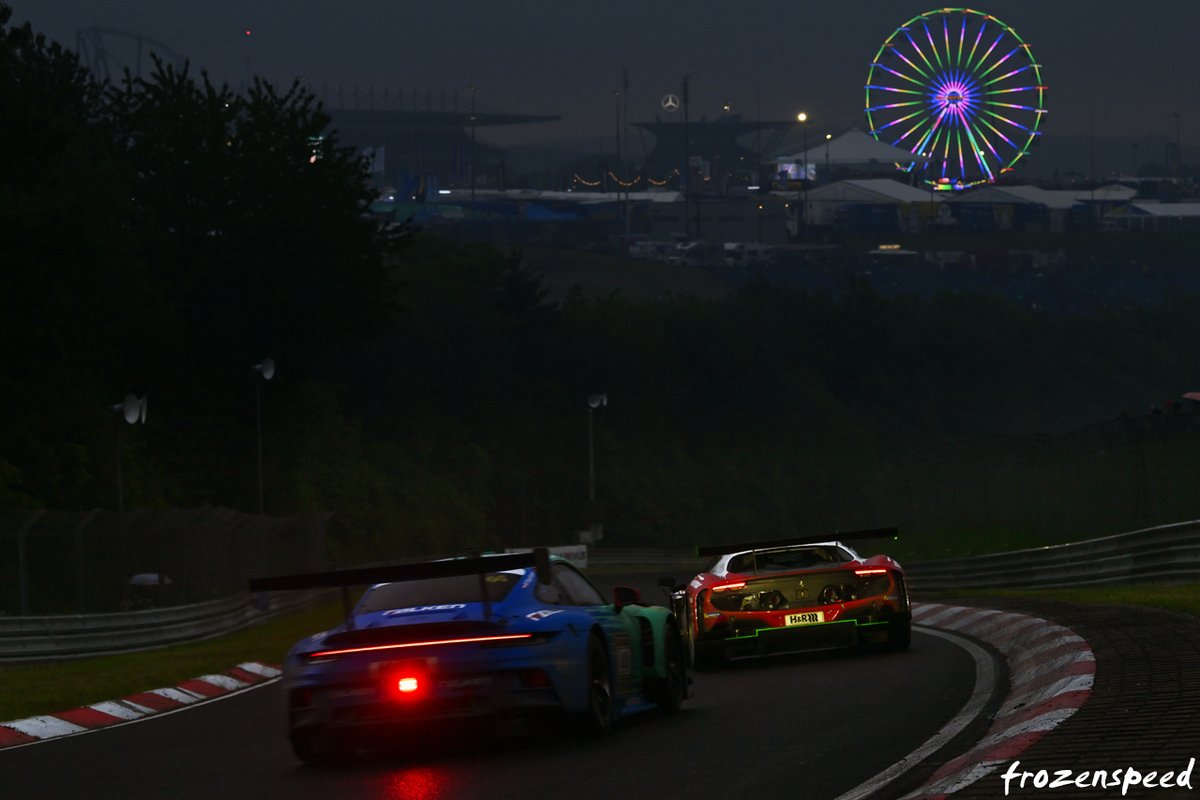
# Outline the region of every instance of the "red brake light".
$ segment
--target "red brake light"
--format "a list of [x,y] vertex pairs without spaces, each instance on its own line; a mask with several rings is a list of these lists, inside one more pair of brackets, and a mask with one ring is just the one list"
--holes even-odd
[[860,577],[865,577],[873,575],[878,575],[885,574],[889,571],[885,568],[864,568],[854,570],[855,574]]
[[375,652],[420,647],[476,643],[486,643],[533,639],[533,634],[512,634],[455,638],[352,647],[330,650],[318,651],[311,653],[306,657],[310,660],[358,653]]
[[745,582],[735,582],[733,583],[724,584],[713,586],[712,592],[733,591],[742,589],[746,586]]
[[399,669],[395,669],[385,674],[383,686],[386,697],[391,700],[396,701],[410,702],[423,697],[426,693],[427,686],[426,675],[416,670],[410,665]]

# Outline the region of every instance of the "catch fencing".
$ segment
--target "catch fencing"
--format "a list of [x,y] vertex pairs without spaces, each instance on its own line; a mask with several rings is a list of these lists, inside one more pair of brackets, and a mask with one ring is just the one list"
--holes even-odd
[[97,509],[85,512],[0,510],[0,618],[13,617],[109,614],[206,603],[233,595],[244,596],[248,578],[257,575],[307,572],[325,568],[325,532],[330,513],[279,518],[250,515],[224,508],[191,510],[140,510],[122,513]]

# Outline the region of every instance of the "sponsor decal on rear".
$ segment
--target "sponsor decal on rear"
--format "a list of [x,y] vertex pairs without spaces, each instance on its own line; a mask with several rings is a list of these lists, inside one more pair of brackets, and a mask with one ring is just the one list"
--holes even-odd
[[539,621],[562,611],[559,609],[542,609],[530,613],[526,615],[527,619],[534,621]]
[[442,605],[429,605],[389,610],[383,613],[385,616],[432,612],[451,611],[467,608],[465,604],[444,604]]

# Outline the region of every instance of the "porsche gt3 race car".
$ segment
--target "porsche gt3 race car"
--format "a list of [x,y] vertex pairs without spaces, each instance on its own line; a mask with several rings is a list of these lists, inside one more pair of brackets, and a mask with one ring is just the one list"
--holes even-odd
[[296,756],[307,762],[331,761],[345,756],[364,740],[403,748],[407,736],[420,736],[432,725],[544,711],[567,711],[590,733],[605,734],[618,718],[658,707],[674,712],[691,692],[679,631],[669,608],[641,604],[637,589],[617,586],[611,603],[571,564],[540,549],[536,552],[443,560],[419,564],[250,580],[251,592],[371,585],[339,626],[300,641],[288,653],[283,670],[288,736]]
[[[793,539],[698,548],[698,556],[713,556],[706,568],[686,585],[675,587],[670,600],[681,625],[690,662],[699,669],[717,666],[730,658],[833,648],[849,648],[877,641],[893,649],[908,648],[911,638],[911,611],[904,572],[899,563],[885,554],[863,558],[849,544],[835,540]],[[895,537],[896,528],[849,533],[846,538]]]

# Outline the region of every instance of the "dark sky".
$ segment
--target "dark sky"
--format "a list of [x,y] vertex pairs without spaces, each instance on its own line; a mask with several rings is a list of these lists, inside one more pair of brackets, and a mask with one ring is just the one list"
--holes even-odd
[[[793,119],[798,110],[806,110],[818,135],[863,124],[863,90],[868,66],[880,45],[899,24],[938,5],[906,0],[685,0],[455,0],[351,0],[344,2],[289,0],[11,0],[15,23],[27,20],[45,34],[73,47],[78,29],[94,26],[132,32],[160,41],[218,79],[239,86],[248,72],[282,83],[301,75],[316,92],[340,85],[467,94],[473,84],[480,104],[504,111],[561,114],[560,122],[489,130],[484,138],[499,144],[610,136],[616,124],[613,90],[619,88],[622,68],[629,68],[629,120],[652,120],[661,97],[690,75],[692,118],[717,116],[725,102],[749,118]],[[1191,0],[992,0],[967,6],[999,17],[1030,44],[1048,86],[1045,135],[1141,136],[1176,137],[1176,116],[1185,148],[1200,142],[1200,45],[1200,1]],[[132,52],[128,39],[111,38],[113,52]]]

